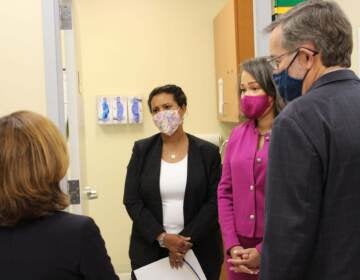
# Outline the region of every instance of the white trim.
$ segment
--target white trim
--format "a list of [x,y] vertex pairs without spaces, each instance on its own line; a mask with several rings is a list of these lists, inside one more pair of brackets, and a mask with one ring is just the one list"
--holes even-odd
[[[66,76],[67,83],[66,84],[68,116],[69,138],[68,140],[69,144],[70,164],[69,168],[69,180],[79,180],[81,188],[82,183],[81,179],[80,162],[80,125],[79,114],[80,98],[78,90],[78,84],[76,62],[75,40],[74,31],[72,30],[64,30],[64,42],[65,54]],[[71,205],[70,211],[78,214],[82,214],[82,210],[81,208],[83,196],[80,194],[80,205]]]
[[264,56],[269,55],[268,47],[269,43],[269,35],[264,32],[264,28],[271,23],[272,13],[272,1],[257,0],[253,0],[253,9],[254,31],[254,37],[255,57],[260,56]]
[[[65,136],[66,132],[64,106],[63,77],[62,69],[61,50],[60,23],[60,13],[58,0],[42,0],[43,37],[44,55],[45,81],[45,87],[47,110],[47,116],[57,125],[59,129]],[[62,191],[67,192],[67,181],[65,177],[60,183]]]
[[[70,160],[68,176],[68,180],[78,180],[80,185],[80,204],[71,204],[68,211],[78,214],[83,214],[82,208],[83,198],[81,188],[82,186],[80,162],[80,121],[79,114],[80,98],[78,88],[78,79],[76,61],[76,50],[74,28],[70,29],[62,30],[63,34],[62,39],[63,39],[65,71],[66,75],[66,86],[68,127],[69,131],[68,139]],[[62,0],[61,4],[66,5],[72,14],[72,4],[72,0]],[[68,20],[72,20],[72,15],[69,16]]]
[[47,115],[59,128],[65,136],[65,123],[64,104],[63,81],[62,71],[61,50],[60,25],[59,8],[59,4],[58,0],[42,0],[43,24],[44,63],[45,65],[45,88],[47,104]]

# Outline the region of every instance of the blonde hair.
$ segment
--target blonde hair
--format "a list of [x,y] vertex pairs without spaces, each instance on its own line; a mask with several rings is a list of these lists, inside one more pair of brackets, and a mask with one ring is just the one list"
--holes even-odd
[[61,191],[59,182],[65,175],[67,171],[69,162],[66,144],[61,134],[54,124],[46,118],[36,113],[25,111],[20,111],[1,118],[0,120],[0,226],[12,226],[24,220],[37,218],[48,215],[55,211],[65,209],[69,204],[67,195]]

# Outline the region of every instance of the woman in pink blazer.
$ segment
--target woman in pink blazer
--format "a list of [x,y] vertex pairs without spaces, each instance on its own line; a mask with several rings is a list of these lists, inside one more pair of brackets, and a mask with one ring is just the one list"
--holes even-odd
[[262,240],[264,233],[264,192],[269,143],[271,136],[271,130],[274,118],[278,114],[280,98],[277,93],[272,77],[272,69],[265,58],[258,58],[246,62],[242,64],[240,91],[240,109],[247,120],[233,129],[228,142],[224,159],[221,181],[218,188],[218,204],[219,218],[224,244],[227,254],[228,280],[258,279]]

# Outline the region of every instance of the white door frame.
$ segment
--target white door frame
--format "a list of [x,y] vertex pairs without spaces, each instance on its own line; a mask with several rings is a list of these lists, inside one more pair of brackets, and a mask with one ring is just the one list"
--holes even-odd
[[[45,84],[47,111],[47,115],[58,127],[65,137],[66,135],[65,111],[64,106],[64,93],[62,53],[61,26],[60,11],[60,0],[42,0],[43,32],[45,67]],[[79,133],[79,103],[78,80],[77,76],[74,33],[72,28],[68,30],[64,30],[64,55],[66,67],[66,87],[68,107],[68,128],[69,134],[68,141],[69,145],[70,163],[68,175],[61,183],[62,190],[68,192],[67,180],[76,181],[80,183],[80,156]],[[82,212],[82,198],[79,187],[77,195],[80,200],[79,203],[71,204],[68,211],[81,214]],[[62,2],[71,7],[71,0],[63,0]]]
[[60,21],[59,0],[42,0],[43,33],[44,58],[45,74],[45,86],[47,111],[47,115],[59,128],[61,132],[65,135],[65,122],[64,103],[63,80],[61,53]]

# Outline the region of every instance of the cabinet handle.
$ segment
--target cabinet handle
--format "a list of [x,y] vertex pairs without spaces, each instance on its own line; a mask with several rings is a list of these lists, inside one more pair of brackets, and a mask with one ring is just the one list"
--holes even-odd
[[225,109],[225,105],[228,105],[230,103],[228,102],[224,102],[222,103],[223,109],[223,114],[221,115],[226,116],[227,116],[226,110]]

